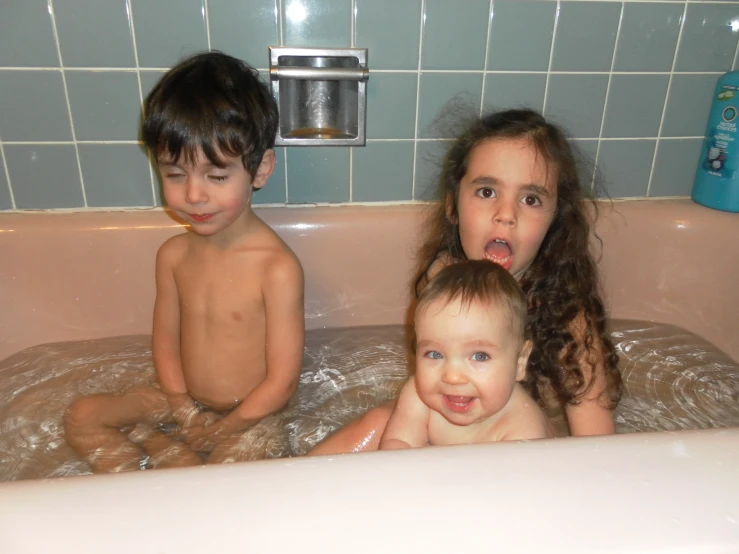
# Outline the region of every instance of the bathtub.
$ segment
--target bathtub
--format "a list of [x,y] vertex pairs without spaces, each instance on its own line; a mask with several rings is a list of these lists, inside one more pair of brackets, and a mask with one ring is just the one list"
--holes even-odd
[[[739,428],[729,428],[483,445],[280,460],[116,475],[0,483],[0,552],[171,552],[299,550],[305,552],[374,552],[380,549],[443,552],[462,546],[489,546],[505,551],[594,552],[739,552]],[[182,229],[160,210],[137,211],[3,214],[0,218],[0,359],[34,344],[150,332],[154,293],[154,255],[159,244]],[[706,339],[739,361],[739,297],[737,293],[739,216],[702,208],[687,200],[639,200],[601,204],[597,232],[602,240],[600,260],[606,304],[612,317],[676,324]],[[256,211],[287,241],[301,259],[306,274],[306,325],[308,329],[403,323],[408,299],[408,278],[427,205],[260,208]]]

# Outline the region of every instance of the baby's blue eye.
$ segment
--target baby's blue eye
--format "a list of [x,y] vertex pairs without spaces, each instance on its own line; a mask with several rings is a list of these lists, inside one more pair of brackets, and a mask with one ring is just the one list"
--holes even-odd
[[488,361],[486,360],[490,359],[488,355],[486,353],[482,352],[476,352],[472,357],[473,360],[479,362]]
[[425,354],[425,356],[431,359],[442,359],[443,357],[441,353],[437,351],[430,351]]

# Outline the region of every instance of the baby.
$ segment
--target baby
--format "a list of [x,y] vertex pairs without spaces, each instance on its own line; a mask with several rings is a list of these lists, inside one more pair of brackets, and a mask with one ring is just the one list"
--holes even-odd
[[380,449],[388,449],[555,437],[555,431],[542,411],[520,384],[525,377],[527,361],[533,344],[524,338],[526,314],[525,296],[513,276],[500,266],[487,260],[470,260],[447,266],[436,275],[420,294],[415,313],[416,371],[402,389],[397,404],[381,439]]
[[156,297],[153,327],[153,356],[159,387],[137,387],[119,395],[99,395],[79,399],[65,414],[66,441],[98,471],[118,471],[145,467],[170,467],[238,460],[238,446],[244,432],[262,419],[284,407],[297,388],[304,347],[303,280],[302,267],[293,252],[251,209],[252,192],[263,187],[275,167],[274,141],[278,122],[277,105],[253,68],[225,54],[214,52],[191,56],[164,75],[144,103],[143,140],[156,158],[167,206],[190,230],[170,239],[159,248],[156,261]]

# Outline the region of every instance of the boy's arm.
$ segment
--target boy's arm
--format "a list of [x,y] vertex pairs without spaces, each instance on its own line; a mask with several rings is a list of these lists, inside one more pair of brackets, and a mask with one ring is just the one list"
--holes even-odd
[[174,263],[180,254],[175,241],[171,238],[161,246],[157,254],[156,263],[156,295],[153,322],[152,352],[158,382],[162,390],[167,396],[169,404],[175,418],[181,426],[186,426],[190,417],[197,411],[196,405],[188,393],[181,366],[180,353],[180,314],[178,294],[173,272]]
[[428,426],[430,411],[417,394],[414,377],[410,377],[402,389],[395,408],[383,434],[380,444],[380,450],[398,449],[427,446],[428,442]]
[[594,335],[590,352],[584,348],[587,322],[583,314],[579,314],[570,326],[570,331],[582,350],[579,361],[586,383],[593,381],[589,390],[581,399],[579,404],[567,404],[565,408],[571,435],[576,436],[613,434],[616,430],[612,411],[607,404],[607,383],[602,346],[598,336]]
[[[220,436],[226,436],[247,429],[265,417],[283,408],[291,398],[297,388],[302,367],[304,344],[304,284],[302,268],[297,260],[291,255],[282,255],[271,263],[266,272],[263,288],[265,308],[266,336],[266,358],[267,372],[266,377],[230,414],[206,429],[206,434],[214,433]],[[196,442],[195,447],[207,446]]]

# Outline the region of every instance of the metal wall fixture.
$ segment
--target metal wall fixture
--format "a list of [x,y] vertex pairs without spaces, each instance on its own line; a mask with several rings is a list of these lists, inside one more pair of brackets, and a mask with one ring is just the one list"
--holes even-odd
[[270,76],[273,93],[279,107],[280,120],[276,142],[277,146],[364,146],[366,134],[366,88],[369,72],[367,65],[367,49],[351,48],[341,49],[270,47]]

